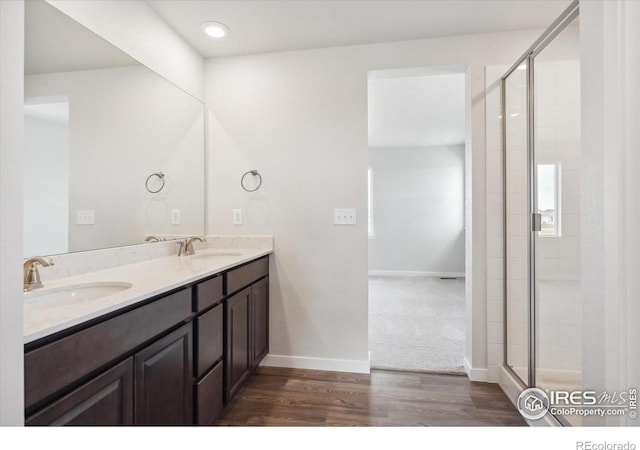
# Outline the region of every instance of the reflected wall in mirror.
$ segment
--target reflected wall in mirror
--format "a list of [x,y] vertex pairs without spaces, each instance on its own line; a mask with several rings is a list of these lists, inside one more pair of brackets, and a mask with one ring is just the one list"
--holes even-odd
[[[142,243],[150,235],[166,238],[204,234],[204,107],[202,103],[130,57],[44,1],[34,0],[25,4],[25,123],[24,256],[60,254]],[[147,191],[147,178],[154,173],[164,173],[164,187],[155,194]],[[148,184],[152,191],[157,190],[158,177],[152,177]]]

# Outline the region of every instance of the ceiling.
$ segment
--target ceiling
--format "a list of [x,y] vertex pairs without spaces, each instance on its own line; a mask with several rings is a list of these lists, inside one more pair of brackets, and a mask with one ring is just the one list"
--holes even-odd
[[25,75],[87,70],[138,65],[138,62],[103,39],[44,1],[30,0],[25,3]]
[[[523,29],[546,28],[570,4],[569,0],[372,0],[337,0],[224,0],[147,0],[148,4],[178,33],[204,57],[212,57],[352,45]],[[214,41],[201,33],[200,24],[206,21],[219,21],[229,27],[231,34],[221,41]]]
[[465,144],[465,75],[461,73],[452,74],[400,77],[376,77],[368,80],[368,117],[369,147],[384,147],[388,148],[409,147],[422,147]]

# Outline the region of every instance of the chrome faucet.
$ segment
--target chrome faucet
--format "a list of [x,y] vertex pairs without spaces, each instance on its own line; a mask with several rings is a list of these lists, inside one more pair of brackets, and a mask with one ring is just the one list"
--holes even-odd
[[179,249],[177,255],[178,256],[183,256],[187,253],[185,253],[186,249],[186,239],[180,239],[182,240],[177,240],[176,243],[179,247]]
[[205,240],[199,237],[195,236],[193,237],[192,237],[186,241],[184,254],[188,256],[189,255],[193,255],[195,254],[195,250],[193,246],[194,241],[206,242],[205,241]]
[[54,265],[54,262],[50,258],[39,256],[31,258],[24,262],[23,269],[23,291],[26,292],[43,287],[38,269],[38,265],[45,267]]
[[161,242],[162,240],[156,236],[151,235],[145,238],[145,242]]

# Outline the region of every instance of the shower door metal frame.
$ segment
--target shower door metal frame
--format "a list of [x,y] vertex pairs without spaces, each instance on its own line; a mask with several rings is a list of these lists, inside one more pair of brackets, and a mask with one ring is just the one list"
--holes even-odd
[[[509,69],[501,78],[501,108],[503,163],[503,317],[503,353],[504,367],[519,384],[524,388],[536,387],[536,333],[535,244],[534,215],[537,210],[536,204],[535,147],[535,90],[534,59],[543,50],[579,15],[579,0],[574,0],[552,24],[526,51]],[[507,166],[506,85],[507,79],[522,63],[526,64],[527,93],[526,97],[527,125],[527,185],[529,189],[527,198],[528,236],[528,277],[528,316],[527,320],[529,328],[528,339],[528,376],[526,382],[508,365],[508,340],[507,303],[508,299],[507,278],[507,253],[508,249],[507,220]],[[567,421],[561,417],[553,416],[564,425],[568,425]]]

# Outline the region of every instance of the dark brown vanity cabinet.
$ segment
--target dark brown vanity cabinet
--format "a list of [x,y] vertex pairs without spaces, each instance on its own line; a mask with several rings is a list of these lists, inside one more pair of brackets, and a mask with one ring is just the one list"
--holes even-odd
[[228,403],[241,387],[247,378],[257,367],[268,352],[268,327],[269,315],[268,278],[269,270],[267,256],[227,272],[227,293],[233,294],[225,300],[225,325],[226,329],[225,362],[226,375],[225,386],[225,399]]
[[189,323],[140,351],[134,356],[135,376],[135,425],[189,425],[193,423],[192,408],[192,362],[191,358],[192,340],[192,327]]
[[226,350],[225,355],[226,377],[226,387],[225,398],[228,403],[230,401],[249,375],[251,366],[250,364],[249,347],[250,340],[249,331],[249,307],[251,300],[251,288],[247,288],[229,298],[225,302],[226,328]]
[[31,343],[25,345],[25,425],[213,425],[225,406],[268,352],[269,318],[269,264],[266,256],[160,296]]
[[188,425],[192,423],[191,366],[191,324],[187,324],[165,337],[157,341],[58,400],[27,419],[26,425],[73,425],[96,426],[119,425]]
[[129,358],[123,362],[81,386],[59,400],[42,409],[27,420],[25,425],[74,425],[97,426],[120,425],[132,425],[134,416],[133,405],[133,358]]
[[268,278],[263,278],[251,286],[251,292],[249,312],[250,312],[250,352],[249,354],[251,371],[255,370],[267,354],[269,349],[269,304],[268,300],[269,286]]
[[223,317],[223,275],[219,275],[211,279],[198,283],[195,288],[194,305],[194,312],[198,314],[194,322],[196,338],[194,352],[195,357],[194,372],[195,423],[199,425],[212,425],[223,409],[223,343],[224,330]]
[[25,357],[25,399],[26,425],[121,425],[132,424],[185,425],[193,423],[192,392],[192,331],[191,314],[192,290],[187,288],[154,300],[129,311],[116,315],[57,339],[53,338],[41,345],[34,343],[27,346]]

